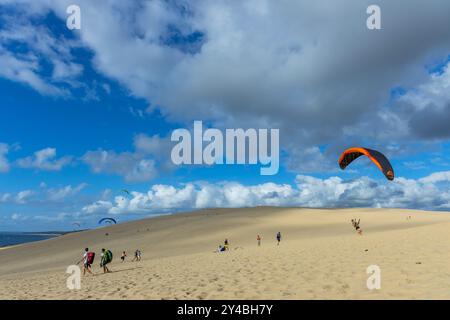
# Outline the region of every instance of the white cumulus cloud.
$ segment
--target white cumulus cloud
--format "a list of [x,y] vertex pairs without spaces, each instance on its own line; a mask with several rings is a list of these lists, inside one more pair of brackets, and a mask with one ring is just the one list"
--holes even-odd
[[133,191],[130,197],[116,197],[112,200],[100,200],[83,208],[83,212],[87,214],[154,214],[184,210],[221,207],[285,206],[322,208],[361,207],[409,208],[431,210],[450,210],[450,172],[439,172],[420,179],[408,179],[401,177],[392,182],[364,177],[357,179],[347,180],[337,177],[331,177],[322,179],[304,175],[298,175],[292,184],[286,184],[266,183],[248,186],[237,182],[226,182],[215,184],[204,182],[194,182],[178,186],[168,185],[154,185],[145,193]]
[[56,159],[57,153],[55,148],[46,148],[39,151],[35,152],[33,156],[28,157],[17,160],[18,166],[22,168],[34,169],[46,171],[60,171],[64,167],[70,164],[72,160],[72,158],[68,156],[61,157]]

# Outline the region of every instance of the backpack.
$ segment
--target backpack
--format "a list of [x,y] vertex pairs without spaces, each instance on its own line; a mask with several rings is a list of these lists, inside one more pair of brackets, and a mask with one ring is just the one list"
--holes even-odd
[[95,255],[95,253],[93,252],[88,252],[87,255],[87,263],[91,265],[92,264],[94,263]]
[[104,254],[104,257],[105,263],[109,263],[111,262],[113,258],[113,254],[112,253],[110,250],[106,250]]

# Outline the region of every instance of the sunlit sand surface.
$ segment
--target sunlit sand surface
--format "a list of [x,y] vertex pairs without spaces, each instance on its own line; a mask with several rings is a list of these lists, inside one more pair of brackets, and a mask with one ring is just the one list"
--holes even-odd
[[[0,253],[0,299],[450,299],[450,213],[389,209],[286,209],[265,207],[246,209],[214,209],[162,217],[121,224],[106,228],[65,235],[54,239],[3,249]],[[98,253],[94,266],[95,275],[83,277],[80,290],[69,290],[66,285],[66,268],[80,259],[85,246]],[[381,271],[381,290],[368,290],[366,283],[369,276],[366,272],[369,265],[378,265]],[[99,265],[99,252],[102,247],[113,250],[112,274],[102,274]],[[213,253],[226,237],[230,241],[230,251],[223,253]],[[357,234],[350,223],[351,218],[361,219],[362,236]],[[142,262],[131,262],[135,248],[143,252]],[[125,263],[120,263],[120,254],[124,249],[129,256]],[[277,246],[275,235],[279,231],[283,234],[281,245]],[[262,235],[262,246],[257,247],[256,234]]]

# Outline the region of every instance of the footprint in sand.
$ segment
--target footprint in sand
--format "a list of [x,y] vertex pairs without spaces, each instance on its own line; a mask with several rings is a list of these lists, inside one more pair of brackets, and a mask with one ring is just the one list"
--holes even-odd
[[203,300],[206,299],[207,295],[207,293],[205,292],[203,292],[197,296],[197,299]]

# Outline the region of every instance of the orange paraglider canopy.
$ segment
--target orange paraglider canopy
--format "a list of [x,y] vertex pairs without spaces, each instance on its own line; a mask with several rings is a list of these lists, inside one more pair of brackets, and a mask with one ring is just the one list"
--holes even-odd
[[367,156],[383,173],[386,177],[390,181],[394,180],[394,171],[389,161],[381,152],[374,150],[366,148],[357,147],[353,147],[348,149],[343,152],[339,159],[339,164],[340,168],[344,170],[348,165],[356,159],[363,155]]

